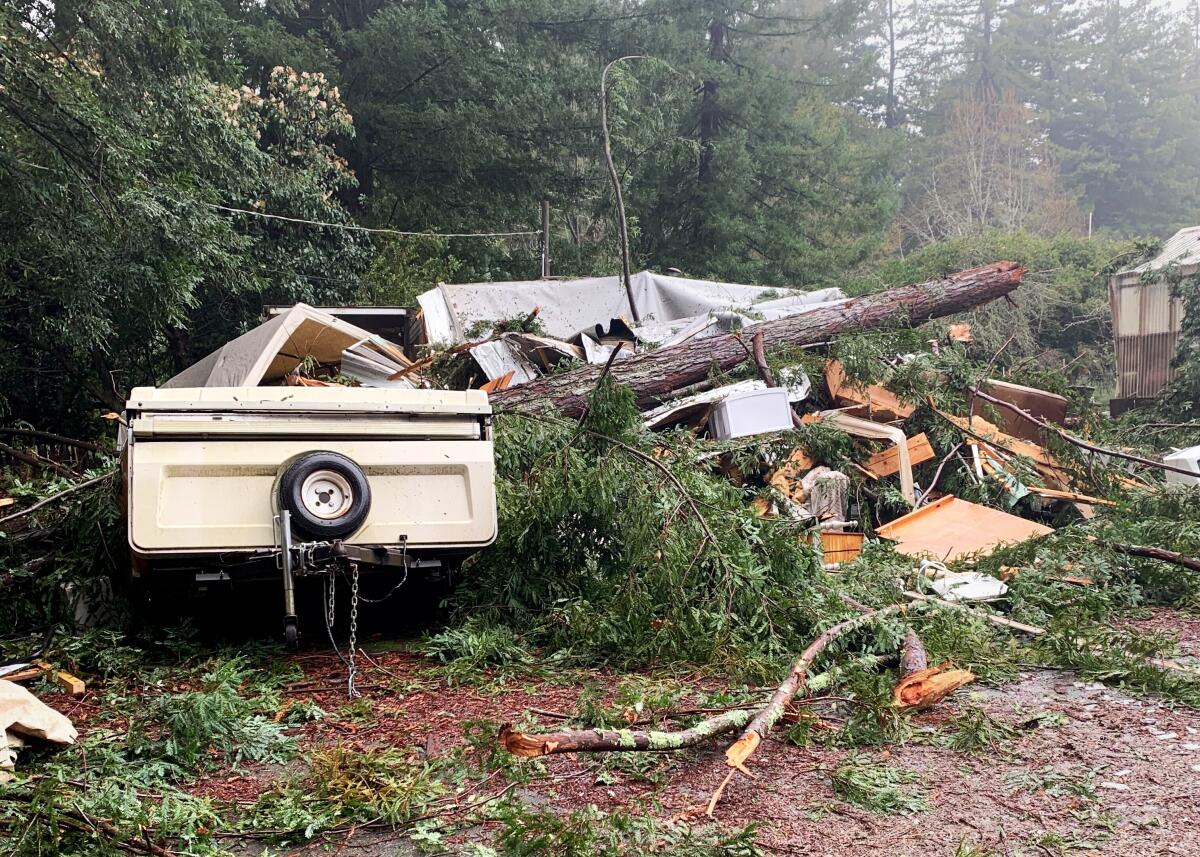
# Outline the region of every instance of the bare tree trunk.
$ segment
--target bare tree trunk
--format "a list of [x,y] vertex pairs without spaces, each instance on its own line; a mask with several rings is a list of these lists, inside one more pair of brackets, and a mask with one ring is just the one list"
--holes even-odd
[[640,320],[633,293],[631,279],[627,223],[620,178],[613,160],[610,134],[607,115],[607,75],[611,68],[618,63],[629,60],[644,59],[643,55],[630,55],[617,58],[607,64],[602,72],[600,91],[600,112],[604,152],[607,168],[613,188],[618,222],[622,277],[628,300],[631,318],[636,322]]
[[[752,336],[762,332],[765,348],[811,345],[848,333],[913,326],[938,317],[965,311],[1010,293],[1018,287],[1025,268],[1006,260],[924,283],[900,287],[795,316],[753,325],[743,332]],[[648,409],[671,397],[675,391],[706,379],[714,368],[725,372],[746,359],[746,347],[736,335],[728,335],[686,342],[621,361],[612,367],[611,378],[632,388],[638,408]],[[492,403],[501,409],[523,409],[551,403],[567,416],[579,416],[601,372],[600,366],[589,366],[549,376],[491,395]]]
[[887,87],[885,109],[885,127],[890,128],[896,127],[897,118],[895,84],[896,80],[897,62],[894,0],[886,0],[886,20],[888,55]]

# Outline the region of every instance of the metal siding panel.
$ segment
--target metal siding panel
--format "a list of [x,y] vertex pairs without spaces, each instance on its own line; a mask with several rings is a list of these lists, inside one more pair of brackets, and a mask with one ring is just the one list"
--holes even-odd
[[1182,301],[1171,297],[1169,283],[1150,283],[1120,284],[1114,279],[1110,292],[1110,305],[1113,312],[1114,346],[1116,361],[1117,398],[1150,398],[1158,395],[1176,374],[1172,365],[1181,331],[1183,310]]

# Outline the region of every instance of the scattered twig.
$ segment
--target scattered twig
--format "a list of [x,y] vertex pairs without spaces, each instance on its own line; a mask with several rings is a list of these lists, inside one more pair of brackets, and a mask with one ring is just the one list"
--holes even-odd
[[935,488],[946,464],[962,446],[964,444],[960,441],[943,457],[928,487],[920,496],[916,505],[919,506],[923,505]]
[[[59,806],[54,809],[55,818],[83,832],[101,836],[119,850],[132,854],[146,854],[152,857],[176,857],[177,853],[157,844],[150,839],[151,831],[143,829],[142,836],[128,835],[106,820],[91,817],[77,808]],[[2,800],[34,803],[35,794],[10,791],[4,794]]]
[[[602,386],[610,371],[613,364],[623,349],[625,344],[624,342],[618,342],[612,350],[599,376],[593,389],[598,389]],[[578,419],[578,424],[582,426],[590,411],[590,399],[589,404],[585,406]]]
[[31,452],[22,451],[10,445],[0,442],[0,452],[7,455],[16,460],[37,468],[47,468],[62,476],[69,477],[78,477],[77,473],[64,465],[60,463]]
[[970,387],[970,393],[967,410],[967,418],[969,425],[973,418],[975,409],[974,406],[979,383],[987,379],[990,374],[995,363],[1016,337],[1017,333],[1015,332],[1009,336],[989,360],[983,371],[978,377],[976,383]]
[[22,427],[0,427],[0,434],[35,438],[53,443],[76,447],[82,449],[102,454],[112,454],[113,451],[93,442],[77,439],[51,432]]

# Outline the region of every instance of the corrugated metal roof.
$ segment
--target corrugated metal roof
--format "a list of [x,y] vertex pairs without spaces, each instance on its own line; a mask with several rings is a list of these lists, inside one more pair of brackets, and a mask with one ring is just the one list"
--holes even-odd
[[1128,271],[1122,272],[1124,274],[1132,273],[1140,275],[1150,271],[1158,270],[1168,266],[1181,266],[1200,265],[1200,226],[1182,229],[1166,242],[1158,256]]

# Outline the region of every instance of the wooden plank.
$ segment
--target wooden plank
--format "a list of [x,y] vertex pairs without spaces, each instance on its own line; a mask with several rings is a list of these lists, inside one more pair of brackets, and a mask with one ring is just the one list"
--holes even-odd
[[879,385],[858,386],[848,379],[841,363],[836,360],[829,360],[825,367],[825,379],[831,395],[839,405],[851,407],[850,413],[855,416],[865,417],[876,421],[887,422],[911,417],[916,407],[903,402],[894,393]]
[[819,536],[825,563],[830,564],[838,564],[852,561],[861,555],[862,549],[865,539],[865,534],[861,532],[820,531]]
[[[974,434],[995,445],[996,449],[1030,459],[1044,479],[1056,488],[1067,489],[1072,481],[1070,477],[1044,447],[1007,434],[990,422],[980,417],[964,418],[938,411],[939,415],[946,419],[970,435]],[[996,452],[992,451],[993,457],[998,457]]]
[[510,370],[503,375],[486,383],[479,388],[487,393],[491,393],[506,389],[511,382],[515,374],[514,370]]
[[86,690],[85,682],[72,674],[65,671],[58,670],[45,661],[35,661],[33,665],[16,672],[10,673],[1,677],[5,680],[17,683],[34,680],[43,677],[49,677],[64,690],[74,696],[82,695]]
[[[865,464],[865,469],[880,478],[897,473],[900,469],[899,450],[893,446],[870,457]],[[935,458],[935,453],[924,432],[909,438],[907,443],[910,459],[913,466]]]
[[1084,494],[1034,486],[1026,486],[1031,493],[1046,497],[1085,503],[1091,505],[1101,505],[1114,507],[1118,505],[1115,501],[1094,497]]
[[793,451],[785,462],[768,476],[768,484],[786,497],[798,504],[802,504],[808,499],[801,484],[802,477],[816,465],[801,449],[797,448]]
[[[1046,391],[998,380],[985,380],[979,387],[989,395],[1015,405],[1041,420],[1061,425],[1065,422],[1068,402],[1064,397]],[[1043,432],[1041,427],[1011,410],[991,404],[980,398],[974,398],[972,404],[972,415],[978,418],[986,410],[994,413],[999,428],[1007,434],[1037,444],[1044,443]]]

